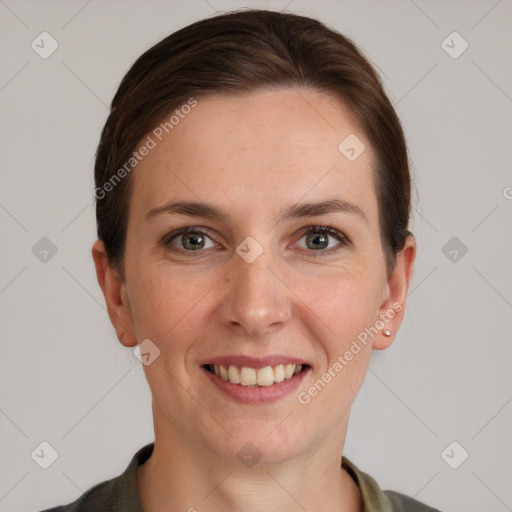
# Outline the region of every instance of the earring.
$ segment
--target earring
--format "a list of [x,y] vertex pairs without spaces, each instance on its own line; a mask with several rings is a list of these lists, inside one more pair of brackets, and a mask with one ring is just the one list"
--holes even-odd
[[391,335],[391,331],[387,329],[384,329],[382,332],[383,335],[387,337],[390,337]]

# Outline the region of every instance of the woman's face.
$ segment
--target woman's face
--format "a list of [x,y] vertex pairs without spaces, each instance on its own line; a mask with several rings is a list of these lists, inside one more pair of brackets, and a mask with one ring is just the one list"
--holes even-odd
[[[120,304],[109,306],[120,339],[127,347],[147,339],[141,350],[149,353],[144,369],[152,392],[156,436],[171,432],[185,442],[240,464],[247,454],[263,463],[276,463],[312,452],[328,442],[343,442],[349,408],[363,380],[373,348],[384,348],[392,341],[374,327],[386,328],[396,333],[402,317],[397,301],[404,305],[413,257],[399,260],[395,276],[387,279],[379,229],[378,205],[371,167],[375,157],[365,135],[348,108],[340,101],[310,89],[260,90],[244,97],[214,95],[198,98],[194,107],[181,110],[178,124],[148,134],[156,144],[134,169],[125,254],[125,282],[120,284]],[[234,383],[209,371],[209,364],[223,365]],[[286,365],[302,363],[303,371],[287,379]],[[172,207],[177,203],[202,203],[204,208]],[[329,227],[331,231],[308,232],[313,226]],[[263,386],[249,385],[255,377]],[[179,233],[184,228],[194,228],[192,233]]]

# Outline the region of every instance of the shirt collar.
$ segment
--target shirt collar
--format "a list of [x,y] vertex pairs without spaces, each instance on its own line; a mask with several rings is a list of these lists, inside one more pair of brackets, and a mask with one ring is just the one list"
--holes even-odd
[[343,456],[342,459],[342,467],[345,468],[350,475],[355,481],[359,488],[362,496],[364,512],[393,512],[392,506],[387,497],[374,479],[369,475],[359,470],[350,460]]

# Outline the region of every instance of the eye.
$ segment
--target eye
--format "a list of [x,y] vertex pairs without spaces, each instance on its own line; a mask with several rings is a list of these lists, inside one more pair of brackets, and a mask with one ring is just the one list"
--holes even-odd
[[[162,244],[166,247],[175,252],[182,253],[189,253],[199,251],[202,249],[206,249],[215,247],[215,244],[207,234],[205,230],[195,227],[188,227],[165,236],[162,240]],[[210,240],[211,244],[209,247],[206,240]]]
[[[310,226],[302,236],[300,240],[305,239],[305,246],[301,246],[306,249],[313,249],[309,251],[314,257],[319,256],[325,256],[329,255],[343,247],[349,245],[350,241],[344,234],[333,228],[326,226]],[[329,238],[335,238],[339,243],[333,247],[329,248],[330,244]]]
[[[217,244],[213,241],[204,228],[194,227],[186,227],[164,236],[160,243],[169,250],[173,252],[192,256],[199,255],[202,249],[208,249],[215,248]],[[350,244],[350,240],[344,234],[337,230],[328,226],[310,226],[302,235],[299,240],[305,239],[305,245],[301,247],[314,257],[321,256],[327,256]],[[338,241],[337,245],[331,247],[330,238]],[[209,239],[210,245],[207,244]]]

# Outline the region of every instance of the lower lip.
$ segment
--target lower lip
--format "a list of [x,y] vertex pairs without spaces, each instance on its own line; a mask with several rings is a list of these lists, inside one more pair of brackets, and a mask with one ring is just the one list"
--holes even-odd
[[200,368],[206,375],[206,376],[218,389],[237,402],[254,404],[257,403],[265,403],[275,401],[295,391],[310,369],[309,367],[294,376],[279,383],[275,383],[269,386],[262,386],[248,387],[222,380],[214,374],[203,367]]

